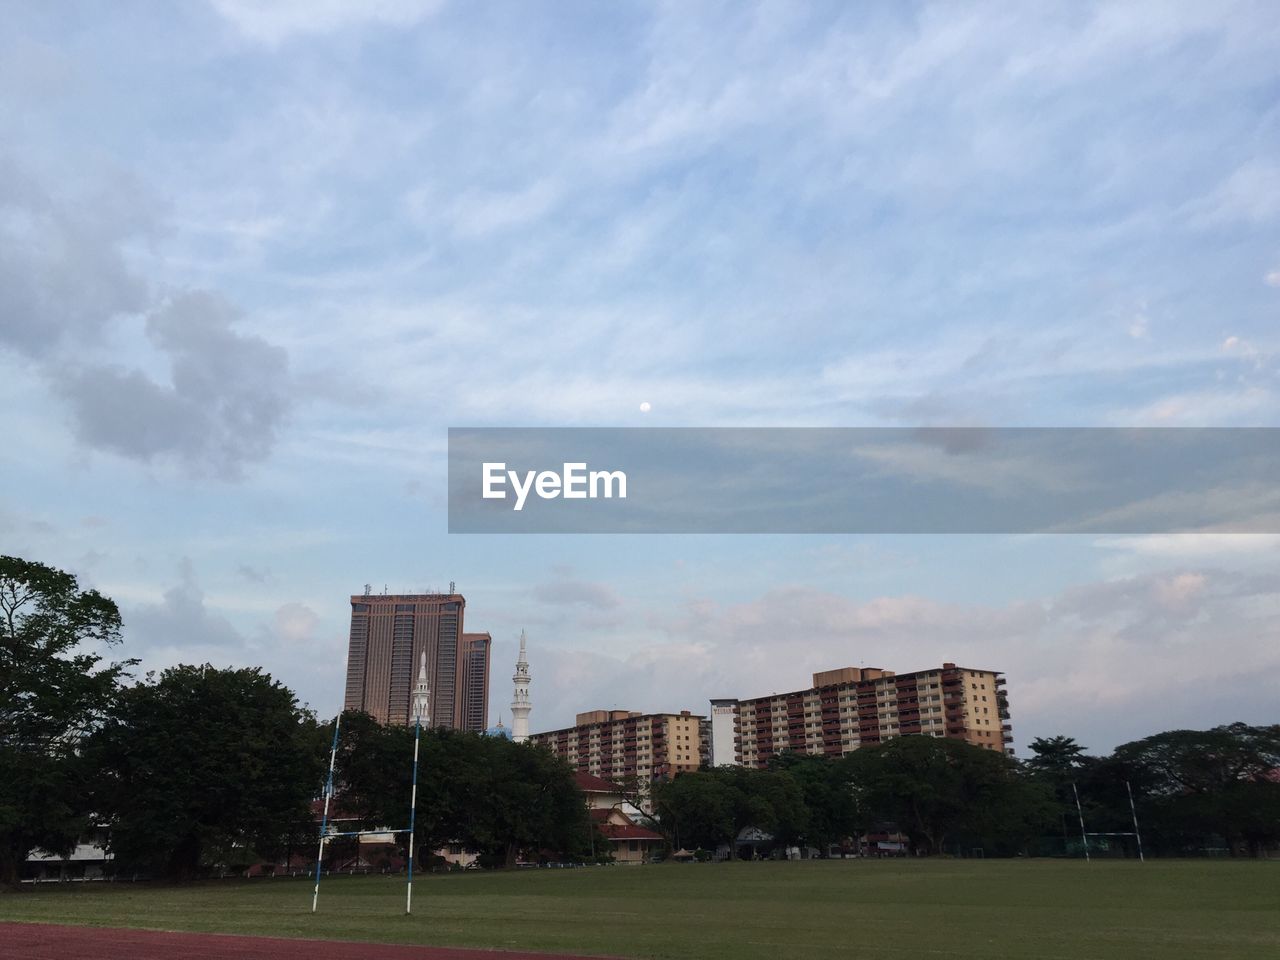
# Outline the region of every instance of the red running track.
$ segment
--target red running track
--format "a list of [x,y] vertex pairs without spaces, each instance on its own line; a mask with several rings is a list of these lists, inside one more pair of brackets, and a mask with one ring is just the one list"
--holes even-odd
[[510,951],[254,937],[213,934],[165,932],[116,928],[15,923],[0,923],[0,959],[5,960],[588,960],[570,955]]

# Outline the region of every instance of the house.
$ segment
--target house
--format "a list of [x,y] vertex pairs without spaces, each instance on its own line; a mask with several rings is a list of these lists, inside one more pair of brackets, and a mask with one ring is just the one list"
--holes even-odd
[[621,786],[588,773],[580,771],[574,774],[575,783],[585,795],[590,816],[598,832],[613,844],[613,860],[618,863],[644,863],[664,845],[666,839],[659,833],[640,824],[647,819],[643,811],[625,796],[625,792]]
[[665,842],[665,838],[657,832],[637,824],[618,807],[593,809],[589,812],[598,832],[613,844],[613,858],[615,863],[636,864],[647,862],[653,854],[660,850]]

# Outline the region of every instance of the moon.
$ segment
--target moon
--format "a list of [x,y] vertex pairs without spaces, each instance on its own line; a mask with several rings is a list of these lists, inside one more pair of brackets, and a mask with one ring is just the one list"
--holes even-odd
[[652,409],[651,405],[648,401],[640,402],[639,408],[640,412],[644,413],[648,413]]

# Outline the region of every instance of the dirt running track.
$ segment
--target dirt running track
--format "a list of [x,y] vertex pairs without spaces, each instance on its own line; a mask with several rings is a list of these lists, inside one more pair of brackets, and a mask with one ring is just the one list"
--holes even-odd
[[0,923],[0,960],[587,960],[569,955],[384,944],[250,937],[213,934],[181,933],[98,927],[11,923]]

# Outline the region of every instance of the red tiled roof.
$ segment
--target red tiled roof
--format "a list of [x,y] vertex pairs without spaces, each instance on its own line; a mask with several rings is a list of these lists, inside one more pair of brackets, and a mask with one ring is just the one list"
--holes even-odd
[[587,793],[598,793],[621,794],[622,788],[618,785],[588,773],[579,771],[574,773],[574,780],[580,790]]
[[598,826],[601,832],[611,840],[647,840],[660,841],[664,839],[661,834],[633,824],[619,824],[605,823]]

